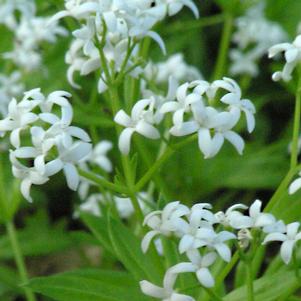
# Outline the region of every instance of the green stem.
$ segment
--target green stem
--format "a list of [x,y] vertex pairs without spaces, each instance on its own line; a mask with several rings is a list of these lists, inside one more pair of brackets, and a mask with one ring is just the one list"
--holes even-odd
[[[128,186],[128,191],[127,193],[131,200],[133,206],[137,215],[139,222],[142,223],[144,218],[144,217],[143,213],[136,196],[136,192],[139,191],[135,189],[135,178],[130,165],[129,157],[127,156],[122,155],[122,165],[126,182],[127,188]],[[112,102],[112,108],[114,117],[119,109],[119,97],[117,87],[116,87],[111,86],[109,91]],[[121,131],[119,126],[116,123],[116,132],[119,137]]]
[[79,170],[79,175],[97,184],[115,192],[126,194],[128,194],[128,190],[126,187],[110,182],[103,178],[101,178],[97,176],[93,173],[82,170]]
[[206,17],[203,17],[199,19],[191,21],[180,22],[176,22],[176,23],[172,25],[167,27],[163,32],[163,36],[165,34],[173,34],[181,32],[186,32],[199,29],[203,27],[215,25],[220,23],[224,21],[225,17],[224,14],[219,14],[215,15]]
[[230,262],[224,268],[216,279],[216,286],[215,284],[216,290],[218,290],[220,286],[224,281],[224,280],[231,271],[239,259],[240,258],[239,253],[237,250],[232,257]]
[[247,291],[248,291],[247,295],[248,301],[254,301],[254,294],[253,279],[252,266],[252,262],[250,261],[248,261],[246,265],[247,279],[246,278],[247,284]]
[[283,194],[287,189],[287,187],[291,181],[296,172],[296,171],[295,167],[294,169],[290,170],[280,184],[270,200],[264,210],[266,212],[270,212],[275,206]]
[[229,13],[225,13],[224,25],[221,42],[220,43],[218,57],[214,72],[213,77],[214,80],[219,79],[224,75],[227,58],[228,51],[231,39],[231,36],[233,24],[233,18]]
[[141,190],[144,186],[160,168],[163,164],[168,159],[173,155],[176,150],[196,139],[197,139],[197,135],[192,135],[181,142],[167,148],[165,151],[152,166],[142,177],[138,182],[135,187],[136,191],[137,191]]
[[[25,265],[24,260],[19,244],[15,227],[12,221],[10,221],[6,223],[6,229],[9,237],[16,263],[22,283],[27,283],[29,279]],[[24,291],[27,301],[35,301],[36,299],[33,293],[29,288],[25,287],[24,286]]]
[[300,127],[300,123],[301,103],[301,72],[300,72],[297,90],[296,93],[295,109],[294,116],[293,135],[292,141],[291,158],[290,168],[292,169],[297,166],[298,154],[298,143]]
[[218,301],[222,301],[222,297],[221,299],[212,289],[206,287],[202,287],[207,293],[211,298],[211,300]]
[[139,202],[136,196],[135,181],[135,179],[133,175],[128,156],[122,156],[122,162],[126,183],[129,189],[129,196],[130,198],[138,219],[141,224],[142,224],[144,219],[144,215],[139,203]]

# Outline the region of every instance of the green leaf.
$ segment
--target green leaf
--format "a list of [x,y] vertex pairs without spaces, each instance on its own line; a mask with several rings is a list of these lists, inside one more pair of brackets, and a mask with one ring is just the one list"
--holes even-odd
[[47,277],[34,278],[26,285],[34,291],[59,301],[130,301],[146,301],[151,300],[142,294],[139,287],[139,283],[132,278],[128,273],[115,271],[107,271],[95,269],[89,269],[85,270],[79,270]]
[[[50,225],[45,212],[38,212],[38,214],[29,218],[24,229],[18,230],[18,238],[20,245],[21,251],[24,256],[37,256],[46,255],[64,250],[78,245],[78,240],[69,233],[66,232],[64,224],[56,224]],[[7,235],[5,235],[0,237],[0,259],[9,260],[13,258],[13,254],[10,241]]]
[[0,291],[1,301],[2,299],[4,294],[11,293],[20,293],[21,291],[20,287],[18,286],[20,282],[19,278],[15,271],[11,268],[2,264],[0,267]]
[[[275,274],[262,277],[254,281],[254,285],[255,301],[270,301],[277,300],[281,297],[288,297],[301,285],[300,280],[295,277],[295,273],[292,271],[282,271]],[[247,289],[245,285],[233,291],[227,295],[222,299],[225,301],[236,301],[247,300]],[[280,300],[286,300],[285,298]]]
[[143,254],[141,247],[141,240],[136,237],[131,231],[120,222],[115,220],[109,217],[109,233],[112,244],[116,254],[118,258],[137,280],[148,279],[152,281],[157,281],[162,279],[163,275],[163,269],[161,261],[158,255],[150,250],[147,254]]
[[101,245],[103,247],[108,251],[113,254],[115,253],[109,235],[107,218],[103,217],[97,217],[88,213],[82,212],[81,212],[80,216],[83,221]]

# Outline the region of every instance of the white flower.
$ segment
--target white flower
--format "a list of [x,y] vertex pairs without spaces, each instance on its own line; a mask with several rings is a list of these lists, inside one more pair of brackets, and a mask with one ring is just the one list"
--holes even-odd
[[44,98],[39,89],[34,89],[25,93],[23,98],[18,104],[16,99],[13,98],[9,104],[8,109],[8,113],[6,118],[0,121],[0,132],[6,132],[11,131],[10,138],[11,144],[15,147],[20,147],[20,132],[25,129],[31,124],[37,120],[38,120],[38,116],[34,113],[32,111]]
[[295,244],[300,240],[301,240],[301,234],[298,230],[300,225],[297,221],[293,223],[289,224],[286,227],[286,234],[282,233],[278,233],[276,232],[268,234],[264,240],[263,244],[265,244],[272,241],[281,241],[283,242],[281,246],[280,253],[281,256],[284,262],[287,264],[290,262]]
[[21,73],[17,71],[16,71],[7,76],[3,74],[0,74],[0,114],[1,112],[3,118],[5,118],[7,114],[8,110],[8,105],[12,98],[20,96],[21,94],[24,90],[24,84],[20,82],[21,78]]
[[229,105],[229,109],[238,109],[240,113],[240,111],[244,112],[246,117],[248,130],[250,133],[254,130],[255,126],[255,120],[254,116],[255,112],[256,112],[255,107],[251,101],[247,99],[241,99],[241,90],[237,83],[233,80],[230,78],[224,77],[222,81],[219,80],[212,83],[214,84],[211,84],[226,90],[230,93],[225,94],[221,99],[221,103],[222,102]]
[[236,30],[233,35],[233,40],[239,48],[230,50],[230,57],[232,61],[232,65],[230,67],[230,73],[234,75],[247,74],[253,77],[259,73],[258,62],[264,55],[269,47],[286,39],[287,35],[280,25],[267,19],[264,14],[264,7],[265,9],[264,0],[247,10],[245,15],[236,19]]
[[29,18],[33,16],[35,12],[36,9],[34,1],[30,0],[5,0],[1,2],[0,7],[0,24],[5,24],[9,29],[14,30],[17,25],[17,21],[15,15],[14,16],[15,11],[16,11],[20,12],[22,17],[26,17]]
[[[195,82],[191,84],[187,83],[183,84],[177,88],[176,97],[176,101],[169,101],[162,105],[160,112],[164,114],[168,112],[174,112],[173,117],[173,121],[174,125],[179,126],[183,123],[184,113],[191,111],[191,105],[198,102],[203,104],[202,94],[196,93],[190,93],[188,89],[191,89]],[[209,88],[209,84],[204,81],[198,81],[198,87],[202,85],[205,93],[205,91]]]
[[15,35],[14,48],[13,50],[9,52],[4,54],[4,57],[8,59],[12,59],[16,65],[26,69],[27,71],[31,71],[39,66],[41,61],[41,57],[39,49],[40,44],[45,41],[50,43],[54,43],[59,35],[63,36],[67,36],[67,31],[62,27],[54,23],[50,26],[46,27],[46,23],[50,20],[46,17],[27,16],[25,15],[21,17],[21,18],[19,23],[15,25],[14,31]]
[[282,78],[285,82],[291,80],[292,76],[291,75],[294,69],[300,61],[301,59],[301,35],[298,35],[292,43],[283,43],[275,45],[269,49],[269,58],[271,58],[275,56],[279,53],[284,52],[286,63],[282,71],[278,71],[274,73],[272,77],[274,81],[278,81]]
[[[187,135],[196,132],[198,133],[198,142],[200,150],[203,152],[205,159],[215,156],[221,148],[226,138],[236,149],[241,154],[244,147],[244,142],[240,136],[230,129],[237,123],[237,117],[230,112],[219,112],[211,107],[205,107],[199,102],[192,105],[192,109],[194,120],[185,122],[180,125],[173,126],[170,131],[173,136],[180,136]],[[213,130],[213,136],[212,137],[212,129]]]
[[[79,183],[79,176],[75,165],[88,156],[91,150],[90,138],[84,130],[70,125],[72,121],[73,111],[68,99],[71,95],[64,91],[57,91],[50,93],[47,98],[41,93],[40,89],[34,89],[24,93],[24,97],[19,103],[14,99],[10,102],[8,115],[5,119],[0,121],[0,130],[4,132],[11,131],[10,137],[11,143],[16,149],[10,151],[10,158],[14,175],[18,178],[22,179],[21,188],[21,192],[27,200],[31,201],[30,192],[30,188],[32,184],[41,185],[47,182],[49,178],[63,169],[70,189],[76,190]],[[30,135],[32,145],[24,144],[23,139],[20,134],[21,130]],[[27,166],[19,162],[19,159],[33,159],[33,166]],[[60,117],[53,113],[55,105],[60,108]],[[34,124],[39,121],[38,127]]]
[[112,172],[113,168],[112,163],[107,156],[108,151],[112,150],[113,145],[111,141],[104,140],[100,142],[93,148],[91,153],[87,160],[89,162],[97,165],[105,171],[108,172]]
[[160,234],[167,236],[171,235],[172,233],[177,231],[181,227],[179,227],[182,223],[181,217],[189,214],[190,210],[184,205],[180,204],[177,200],[176,202],[172,202],[166,205],[163,210],[158,211],[154,211],[149,214],[145,217],[144,224],[153,229],[146,234],[143,239],[141,245],[142,249],[144,253],[146,252],[152,239],[156,236]]
[[188,217],[188,222],[182,220],[178,227],[178,231],[182,236],[179,243],[179,250],[181,254],[189,250],[198,248],[200,244],[200,241],[197,235],[198,231],[201,227],[212,228],[212,224],[216,221],[214,216],[212,212],[208,210],[212,208],[211,204],[205,203],[200,203],[193,206]]
[[51,24],[62,18],[67,16],[71,16],[76,19],[82,19],[86,18],[91,15],[91,13],[98,11],[101,7],[100,6],[101,4],[96,1],[90,0],[92,1],[82,0],[65,0],[65,10],[61,11],[56,14],[49,20],[49,24]]
[[193,66],[188,65],[184,60],[184,57],[182,53],[176,53],[168,58],[166,61],[157,63],[155,64],[150,62],[146,67],[146,76],[148,79],[153,80],[157,83],[164,83],[168,82],[169,77],[171,76],[179,82],[188,81],[199,80],[203,77],[198,70]]
[[17,178],[22,180],[21,183],[21,192],[24,197],[27,201],[32,202],[32,199],[30,195],[30,191],[32,184],[37,185],[41,185],[46,183],[49,179],[49,178],[45,173],[44,175],[38,172],[35,167],[33,167],[29,168],[20,163],[15,156],[14,152],[12,150],[10,153],[10,160],[12,164],[12,169],[13,175]]
[[231,226],[231,221],[235,219],[236,219],[237,216],[240,217],[244,215],[239,211],[236,211],[239,209],[246,210],[248,207],[242,204],[235,204],[227,209],[225,213],[221,211],[220,211],[215,214],[215,218],[218,220],[216,221],[226,227]]
[[[72,190],[76,191],[78,187],[80,179],[75,165],[87,156],[90,152],[92,148],[90,143],[79,141],[75,142],[75,143],[67,145],[61,144],[57,145],[59,153],[58,159],[55,163],[56,165],[55,167],[56,170],[63,169],[64,173],[66,177],[68,187]],[[45,170],[46,174],[50,172],[49,171],[46,166]],[[52,165],[51,168],[54,168]]]
[[289,189],[289,194],[293,194],[301,188],[301,172],[299,172],[299,178],[296,179],[290,184]]
[[229,53],[230,57],[230,58],[232,62],[230,66],[230,74],[236,76],[236,75],[245,74],[252,76],[250,77],[255,77],[258,73],[259,72],[258,67],[256,62],[258,58],[257,52],[251,51],[244,53],[244,52],[237,49],[231,49]]
[[125,111],[121,110],[117,113],[114,119],[115,122],[127,128],[120,133],[119,142],[119,147],[120,151],[124,154],[128,154],[130,150],[130,144],[131,138],[134,132],[137,132],[142,135],[148,138],[153,139],[159,139],[160,135],[159,131],[151,124],[146,120],[145,115],[147,111],[147,107],[151,104],[151,99],[142,99],[136,103],[132,109],[131,116],[127,115]]
[[275,223],[275,218],[272,214],[266,213],[261,212],[261,210],[262,202],[259,200],[255,200],[253,204],[250,206],[249,211],[249,216],[246,216],[238,214],[235,215],[231,217],[230,223],[231,227],[236,228],[234,229],[255,228],[261,228]]
[[103,203],[104,201],[103,197],[100,193],[96,193],[90,195],[85,202],[80,205],[79,208],[80,211],[87,212],[98,217],[101,216],[100,203]]
[[213,277],[211,273],[208,268],[210,266],[214,263],[217,257],[215,252],[211,252],[206,254],[203,256],[201,256],[198,250],[191,250],[186,253],[188,257],[191,262],[183,262],[178,264],[174,266],[169,269],[170,272],[173,273],[177,274],[185,272],[195,272],[198,280],[205,287],[213,287],[215,282]]
[[158,4],[159,6],[162,5],[167,6],[167,14],[170,16],[172,16],[176,14],[185,6],[187,6],[192,11],[196,18],[200,17],[199,16],[199,13],[197,8],[193,1],[191,0],[158,0]]
[[144,280],[140,281],[140,287],[143,293],[146,295],[163,300],[164,301],[194,301],[194,298],[191,297],[186,295],[180,294],[174,291],[174,286],[177,278],[177,274],[172,272],[168,270],[165,275],[163,281],[163,287],[160,287],[151,283],[151,282]]
[[[120,217],[126,219],[131,217],[135,211],[130,198],[129,198],[114,196],[113,199],[116,205],[116,207]],[[150,207],[148,203],[146,202],[152,203],[153,201],[152,200],[148,200],[148,197],[146,192],[141,192],[137,194],[137,196],[138,202],[142,211],[144,214],[148,214],[150,211]]]
[[231,261],[231,251],[228,245],[225,244],[226,241],[237,238],[236,237],[236,235],[228,231],[222,231],[218,233],[216,233],[213,229],[207,228],[200,228],[197,232],[196,236],[199,240],[198,245],[198,247],[202,247],[206,246],[210,249],[214,249],[218,253],[221,258],[227,262]]

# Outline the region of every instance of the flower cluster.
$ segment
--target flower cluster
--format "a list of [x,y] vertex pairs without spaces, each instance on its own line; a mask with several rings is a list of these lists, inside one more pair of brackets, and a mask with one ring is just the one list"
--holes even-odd
[[236,27],[237,29],[233,36],[233,40],[239,48],[230,50],[230,57],[232,61],[230,69],[231,74],[235,75],[246,74],[252,77],[256,76],[258,73],[258,68],[257,64],[258,60],[264,56],[269,47],[281,41],[286,40],[287,36],[280,25],[274,22],[267,20],[264,15],[264,8],[265,6],[263,1],[248,10],[244,16],[240,17],[236,20]]
[[[33,1],[17,1],[8,1],[0,7],[0,21],[1,19],[1,13],[8,15],[2,20],[5,20],[5,24],[14,32],[14,49],[11,51],[4,54],[4,58],[12,60],[17,66],[28,71],[35,69],[40,66],[41,60],[41,55],[39,51],[39,48],[42,42],[54,43],[59,35],[64,36],[68,33],[64,28],[54,23],[50,26],[47,26],[49,19],[48,17],[37,17],[35,14],[36,9]],[[19,21],[14,17],[14,13],[17,9],[21,14]]]
[[[210,158],[216,155],[222,147],[225,139],[232,143],[238,152],[241,154],[244,147],[244,142],[240,135],[232,130],[239,121],[242,112],[246,115],[247,127],[250,133],[254,130],[255,124],[254,114],[256,109],[250,100],[241,98],[241,89],[235,81],[229,78],[223,78],[223,80],[216,80],[211,84],[203,80],[198,80],[183,84],[176,88],[176,83],[170,78],[169,92],[166,98],[161,99],[152,96],[138,101],[133,107],[130,116],[122,109],[115,116],[115,122],[125,127],[119,138],[119,147],[122,153],[129,154],[131,136],[136,132],[150,139],[158,139],[160,136],[159,130],[154,126],[161,123],[165,114],[169,112],[173,112],[173,125],[170,131],[171,135],[176,136],[184,136],[197,133],[199,147],[205,158]],[[220,89],[226,92],[221,98],[216,109],[212,104],[215,100],[217,93]]]
[[74,72],[78,71],[82,75],[86,75],[96,70],[101,69],[101,75],[98,84],[98,90],[100,94],[107,89],[107,84],[110,78],[114,78],[116,73],[124,73],[134,77],[138,76],[143,70],[140,66],[139,59],[139,47],[138,42],[145,37],[149,37],[156,41],[165,53],[165,48],[164,43],[160,36],[155,32],[151,30],[155,24],[165,18],[166,15],[174,15],[184,7],[182,6],[188,6],[198,17],[198,11],[192,0],[176,0],[168,1],[164,0],[156,1],[146,0],[142,1],[134,0],[127,1],[123,0],[115,0],[99,1],[95,0],[81,1],[67,0],[65,3],[65,10],[61,11],[54,15],[50,23],[70,15],[81,23],[81,27],[73,32],[74,39],[65,57],[66,63],[70,65],[68,71],[67,76],[71,85],[76,88],[81,88],[73,79]]
[[291,75],[293,71],[297,65],[301,60],[301,35],[298,35],[292,43],[282,43],[272,46],[269,50],[269,58],[273,58],[274,57],[278,54],[284,52],[286,63],[282,71],[278,71],[273,74],[272,78],[274,81],[278,81],[282,79],[285,81],[290,81],[292,77]]
[[4,0],[0,5],[0,24],[4,24],[4,25],[12,30],[16,29],[17,23],[17,19],[15,15],[16,12],[19,12],[23,18],[24,17],[29,18],[34,15],[36,8],[33,0]]
[[173,300],[177,296],[177,300],[194,300],[192,297],[178,294],[174,288],[177,277],[180,273],[195,273],[200,284],[205,287],[213,287],[215,282],[214,278],[209,268],[213,265],[218,257],[227,262],[231,261],[231,247],[236,240],[237,246],[242,252],[246,251],[255,236],[261,239],[263,234],[265,235],[262,244],[274,241],[282,241],[280,254],[284,262],[288,264],[292,257],[293,250],[297,241],[301,239],[301,232],[298,233],[299,223],[293,223],[286,225],[281,221],[277,221],[272,214],[261,212],[262,201],[257,200],[250,206],[248,215],[244,215],[241,211],[249,208],[242,204],[233,205],[224,212],[213,213],[211,210],[211,205],[207,203],[199,203],[190,208],[178,202],[172,202],[166,205],[163,210],[151,212],[144,220],[144,224],[152,229],[144,237],[141,244],[143,252],[146,252],[153,238],[157,236],[174,237],[178,242],[178,247],[179,253],[186,255],[188,261],[179,263],[169,268],[165,274],[163,288],[157,286],[144,279],[139,283],[144,294],[164,300]]
[[[109,193],[104,194],[100,193],[91,193],[79,207],[79,210],[83,212],[87,212],[93,215],[97,216],[101,216],[102,212],[101,207],[104,206],[111,206],[111,205],[115,206],[120,218],[124,219],[128,219],[133,215],[135,211],[130,198],[113,195]],[[145,215],[149,213],[154,205],[153,201],[148,199],[149,198],[146,192],[140,192],[136,196],[143,213]]]
[[[75,165],[89,154],[91,150],[90,139],[87,133],[80,128],[71,125],[73,116],[73,110],[67,98],[71,96],[68,92],[62,91],[56,91],[51,93],[46,97],[41,93],[40,89],[34,89],[24,93],[23,99],[18,103],[16,99],[12,99],[8,107],[8,114],[6,118],[0,121],[0,131],[3,135],[8,132],[10,133],[10,141],[13,148],[10,151],[10,159],[14,176],[22,180],[21,185],[21,191],[23,195],[28,201],[32,201],[30,194],[30,189],[32,185],[41,185],[47,182],[50,177],[62,170],[64,171],[69,188],[73,190],[77,189],[79,182],[79,176]],[[29,133],[31,142],[26,138]]]
[[180,83],[187,81],[191,81],[201,79],[202,76],[196,67],[189,65],[185,62],[184,57],[182,53],[177,53],[169,57],[166,61],[157,63],[149,62],[144,70],[144,76],[147,80],[152,82],[156,84],[163,84],[168,83],[170,76],[171,76]]

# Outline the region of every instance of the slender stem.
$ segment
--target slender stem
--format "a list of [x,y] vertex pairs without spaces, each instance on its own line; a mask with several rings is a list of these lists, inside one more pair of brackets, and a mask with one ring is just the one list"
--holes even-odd
[[138,218],[139,222],[142,223],[144,219],[144,217],[143,212],[141,208],[138,200],[136,196],[135,183],[135,179],[134,179],[128,156],[122,156],[122,163],[125,177],[127,185],[129,189],[129,196],[131,200],[133,206]]
[[224,75],[227,59],[228,51],[231,39],[231,36],[233,24],[233,18],[229,13],[225,13],[225,19],[221,42],[220,43],[218,57],[214,72],[213,77],[214,80],[219,79]]
[[[127,193],[130,198],[140,223],[142,223],[144,218],[144,216],[138,200],[136,196],[135,181],[135,180],[130,164],[129,157],[123,155],[122,158],[122,165],[126,182],[128,188],[128,192]],[[113,113],[115,116],[119,108],[119,97],[117,87],[116,87],[111,86],[109,90],[112,102],[112,107]],[[117,135],[120,135],[120,128],[116,123],[116,131]]]
[[97,184],[115,192],[127,194],[128,193],[128,189],[126,187],[110,182],[105,179],[98,176],[93,173],[82,170],[79,170],[79,174],[83,177]]
[[[29,279],[25,265],[24,260],[19,244],[15,227],[12,221],[10,221],[6,223],[6,229],[9,237],[16,263],[22,283],[27,283]],[[25,287],[24,291],[27,301],[35,301],[36,299],[33,293],[29,288]]]
[[221,272],[217,278],[216,281],[216,286],[215,286],[217,290],[224,281],[224,280],[231,271],[237,262],[240,257],[238,251],[236,251],[232,257],[231,260],[225,267]]
[[300,127],[300,123],[301,103],[301,75],[300,73],[299,78],[298,85],[296,93],[295,109],[294,116],[293,135],[292,142],[291,157],[291,161],[290,168],[292,169],[297,166],[298,152],[298,142]]
[[224,21],[225,17],[224,14],[219,14],[215,15],[206,17],[203,17],[199,19],[191,21],[180,22],[176,22],[176,23],[170,26],[166,27],[166,28],[163,32],[163,34],[174,34],[180,32],[186,32],[199,29],[203,27],[215,25],[220,23]]
[[295,167],[294,169],[290,170],[289,171],[278,187],[277,189],[271,198],[264,210],[266,212],[270,212],[275,206],[283,194],[285,191],[286,193],[287,187],[296,172],[296,171]]
[[211,300],[218,301],[222,301],[222,298],[220,297],[211,289],[203,286],[202,288],[204,289],[211,298]]
[[163,164],[168,159],[173,155],[176,150],[196,139],[197,139],[197,135],[192,135],[181,142],[167,148],[165,151],[152,166],[142,177],[138,182],[136,185],[136,191],[138,191],[143,188],[143,187],[152,177],[160,168]]
[[248,261],[246,265],[247,279],[246,278],[247,284],[247,292],[248,290],[247,296],[247,300],[250,301],[254,301],[254,294],[253,279],[252,266],[252,262],[250,261]]

